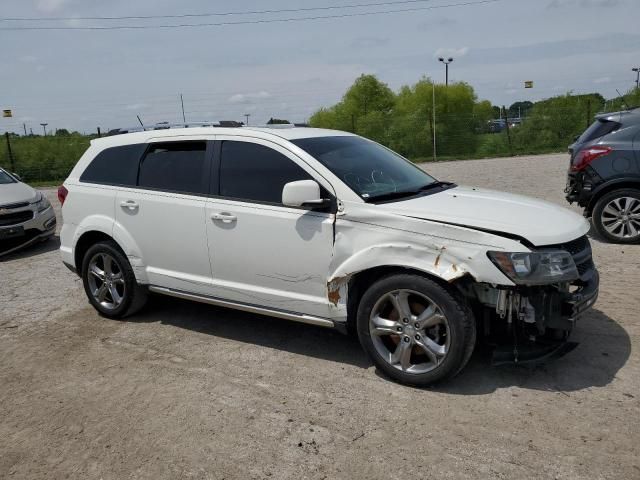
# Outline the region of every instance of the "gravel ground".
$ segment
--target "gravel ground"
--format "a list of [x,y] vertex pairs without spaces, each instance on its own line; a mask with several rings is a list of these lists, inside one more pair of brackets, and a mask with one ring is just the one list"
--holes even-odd
[[[235,479],[434,478],[623,479],[640,478],[640,389],[639,322],[640,246],[616,246],[592,239],[595,259],[601,273],[601,295],[596,307],[583,318],[574,336],[580,347],[561,359],[542,367],[491,367],[486,354],[476,353],[462,375],[445,385],[423,390],[396,385],[377,373],[356,342],[333,331],[166,298],[156,298],[142,314],[126,321],[109,321],[98,316],[85,299],[79,279],[61,265],[57,239],[0,261],[0,478],[78,478],[115,479],[134,478]],[[566,155],[542,156],[441,163],[426,166],[437,178],[535,196],[566,206],[562,194],[567,163]]]

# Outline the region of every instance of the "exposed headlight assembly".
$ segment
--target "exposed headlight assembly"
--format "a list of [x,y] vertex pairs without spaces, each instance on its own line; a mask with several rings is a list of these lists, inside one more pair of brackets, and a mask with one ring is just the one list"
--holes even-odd
[[51,205],[49,201],[45,195],[41,192],[37,192],[36,200],[31,204],[37,205],[36,206],[38,214],[46,210],[51,207]]
[[559,250],[555,251],[549,251],[523,252],[506,252],[492,251],[488,252],[488,256],[499,269],[516,284],[523,285],[538,285],[573,281],[580,277],[572,257],[568,252]]

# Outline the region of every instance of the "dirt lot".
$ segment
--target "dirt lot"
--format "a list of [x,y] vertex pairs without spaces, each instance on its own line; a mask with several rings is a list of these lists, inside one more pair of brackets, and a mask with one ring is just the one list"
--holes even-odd
[[[401,387],[378,374],[355,341],[329,330],[169,299],[155,299],[141,315],[122,322],[101,319],[85,300],[80,281],[61,265],[56,240],[0,261],[0,478],[104,478],[284,479],[383,478],[539,478],[640,479],[640,329],[639,320],[640,246],[624,247],[592,241],[603,288],[597,306],[581,322],[575,336],[581,346],[563,358],[540,368],[490,367],[487,355],[475,354],[466,370],[451,383],[428,390]],[[565,205],[562,192],[567,161],[564,155],[429,164],[428,170],[441,179],[527,194]]]

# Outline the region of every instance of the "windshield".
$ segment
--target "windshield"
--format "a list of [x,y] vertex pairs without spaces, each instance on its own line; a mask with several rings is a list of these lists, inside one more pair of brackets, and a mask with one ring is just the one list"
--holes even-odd
[[15,180],[11,176],[1,169],[0,170],[0,184],[4,184],[15,183]]
[[440,183],[404,158],[388,149],[376,143],[357,136],[336,136],[334,137],[321,137],[292,140],[293,143],[304,150],[320,162],[345,183],[364,200],[371,201],[384,197],[395,198],[415,194],[428,187]]

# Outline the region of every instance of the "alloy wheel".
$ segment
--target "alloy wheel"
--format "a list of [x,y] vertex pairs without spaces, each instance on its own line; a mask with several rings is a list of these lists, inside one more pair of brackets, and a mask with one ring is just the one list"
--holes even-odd
[[612,200],[603,208],[601,215],[601,221],[603,226],[608,233],[613,236],[620,239],[629,239],[638,237],[640,234],[640,200],[632,197],[619,197]]
[[421,374],[432,370],[440,365],[448,354],[450,343],[450,330],[448,320],[441,310],[430,298],[414,290],[400,289],[388,293],[379,298],[372,310],[369,321],[369,330],[374,347],[380,356],[390,365],[403,372]]
[[88,266],[88,283],[91,294],[97,303],[107,310],[114,310],[120,306],[124,300],[126,292],[123,270],[114,257],[107,253],[98,253],[90,259]]

